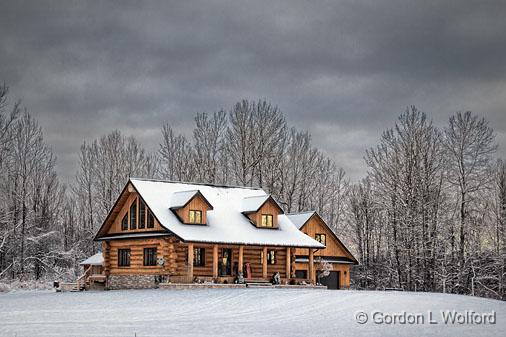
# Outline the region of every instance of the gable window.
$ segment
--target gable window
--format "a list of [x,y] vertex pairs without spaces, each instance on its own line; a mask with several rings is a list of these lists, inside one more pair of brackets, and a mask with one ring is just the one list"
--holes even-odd
[[262,214],[261,219],[261,226],[264,227],[273,227],[273,215],[271,214]]
[[131,205],[130,208],[130,229],[136,229],[137,227],[137,199],[135,199]]
[[121,267],[126,267],[130,266],[130,257],[131,253],[130,249],[118,249],[118,266]]
[[157,264],[157,249],[155,248],[144,248],[144,266],[156,266]]
[[189,213],[189,223],[201,224],[202,222],[202,211],[198,210],[190,210]]
[[319,242],[324,245],[326,245],[326,234],[317,233],[316,235],[315,233],[315,240]]
[[154,228],[154,217],[150,210],[148,208],[147,210],[147,214],[148,212],[147,219],[147,228]]
[[145,228],[146,216],[145,218],[146,208],[145,204],[142,199],[140,199],[139,202],[139,229],[143,229]]
[[121,224],[121,230],[128,230],[128,213],[126,213],[123,218]]
[[[268,250],[267,253],[267,264],[275,265],[275,250]],[[262,250],[261,252],[261,261],[259,261],[263,264],[264,255]]]
[[202,267],[205,266],[205,249],[203,248],[194,248],[194,256],[193,265],[196,266]]

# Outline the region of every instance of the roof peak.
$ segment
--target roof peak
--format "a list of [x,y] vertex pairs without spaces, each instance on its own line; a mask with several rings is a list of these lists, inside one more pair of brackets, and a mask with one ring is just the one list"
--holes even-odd
[[263,189],[259,187],[249,186],[232,185],[222,184],[217,184],[197,182],[190,182],[170,180],[163,179],[149,178],[145,178],[131,177],[128,179],[133,180],[148,181],[152,182],[169,183],[175,184],[194,185],[214,187],[221,188],[235,188],[240,189],[259,190],[263,191]]

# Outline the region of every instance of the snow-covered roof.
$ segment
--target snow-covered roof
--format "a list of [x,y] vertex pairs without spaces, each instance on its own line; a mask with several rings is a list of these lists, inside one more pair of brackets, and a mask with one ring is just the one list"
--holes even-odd
[[176,208],[183,207],[200,191],[197,190],[192,190],[188,191],[182,191],[173,193],[171,199],[170,205],[172,208]]
[[[247,203],[248,207],[257,205],[260,200],[266,201],[269,196],[263,190],[239,187],[231,187],[183,183],[137,179],[131,178],[131,183],[147,204],[161,225],[185,241],[215,243],[282,246],[324,248],[325,246],[301,232],[297,228],[285,214],[278,215],[278,229],[258,228],[252,225],[247,217],[243,215],[245,198],[255,200]],[[171,203],[176,201],[179,207],[181,203],[179,196],[180,192],[197,191],[198,189],[215,209],[207,211],[207,224],[203,226],[184,225],[170,209],[177,206]]]
[[[314,261],[317,262],[324,260],[332,264],[357,264],[356,262],[351,259],[344,257],[330,257],[326,256],[322,258],[323,257],[318,257],[318,256],[314,258]],[[309,262],[309,258],[305,256],[303,257],[297,257],[295,260],[296,263],[307,263]]]
[[263,195],[255,196],[244,197],[242,200],[241,212],[256,212],[265,202],[269,197],[268,193]]
[[165,236],[170,235],[170,233],[164,232],[155,232],[149,231],[151,232],[147,232],[141,233],[143,232],[131,233],[122,233],[115,235],[108,235],[100,237],[103,239],[123,239],[136,238],[143,237],[147,238],[150,237],[154,237]]
[[104,260],[103,257],[102,252],[99,252],[94,255],[81,262],[80,265],[102,265]]
[[309,211],[307,212],[297,213],[287,214],[288,217],[297,228],[300,229],[311,217],[315,212],[313,211]]

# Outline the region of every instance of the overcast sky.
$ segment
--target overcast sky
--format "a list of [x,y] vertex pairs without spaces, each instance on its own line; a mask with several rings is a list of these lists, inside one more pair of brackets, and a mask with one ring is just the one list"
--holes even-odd
[[2,1],[0,8],[0,80],[10,86],[12,97],[21,98],[24,104],[38,119],[44,130],[46,139],[58,156],[58,171],[65,177],[74,176],[80,144],[116,129],[136,136],[149,149],[157,149],[160,139],[160,127],[163,122],[169,122],[177,129],[189,134],[195,112],[229,109],[237,100],[265,98],[280,107],[290,125],[310,130],[316,145],[329,155],[355,180],[366,172],[363,158],[365,149],[376,144],[382,131],[393,124],[400,113],[411,103],[428,113],[437,125],[444,125],[452,112],[470,110],[488,119],[496,131],[501,157],[506,157],[506,1],[450,1],[285,1],[224,1],[94,2],[81,0],[53,2],[33,1]]

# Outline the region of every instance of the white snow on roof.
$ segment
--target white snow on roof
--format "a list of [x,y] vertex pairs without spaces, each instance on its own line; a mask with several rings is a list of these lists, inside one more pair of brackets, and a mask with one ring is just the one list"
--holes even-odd
[[130,238],[149,237],[153,237],[166,236],[170,235],[169,233],[165,232],[161,233],[151,232],[140,233],[138,232],[136,233],[123,234],[98,237],[97,241],[109,240],[114,239],[126,239]]
[[315,212],[314,211],[311,211],[307,212],[287,214],[288,217],[297,228],[300,229],[310,218]]
[[99,252],[92,256],[81,262],[80,265],[102,265],[104,260],[103,257],[102,252]]
[[171,197],[170,203],[170,207],[178,208],[179,207],[183,207],[190,200],[200,191],[197,190],[191,190],[187,191],[182,191],[174,192]]
[[[278,221],[279,229],[273,229],[257,228],[251,224],[248,218],[242,214],[243,208],[243,199],[249,197],[269,197],[262,189],[254,189],[234,187],[224,187],[205,185],[196,185],[181,183],[135,179],[131,179],[132,183],[143,198],[162,226],[169,230],[185,241],[218,243],[282,246],[324,248],[323,245],[298,230],[286,215],[279,215]],[[182,224],[170,209],[174,192],[199,190],[213,206],[213,210],[207,211],[207,226]]]
[[265,194],[264,195],[254,196],[245,197],[242,199],[242,203],[241,212],[256,212],[260,207],[269,197],[269,195]]

